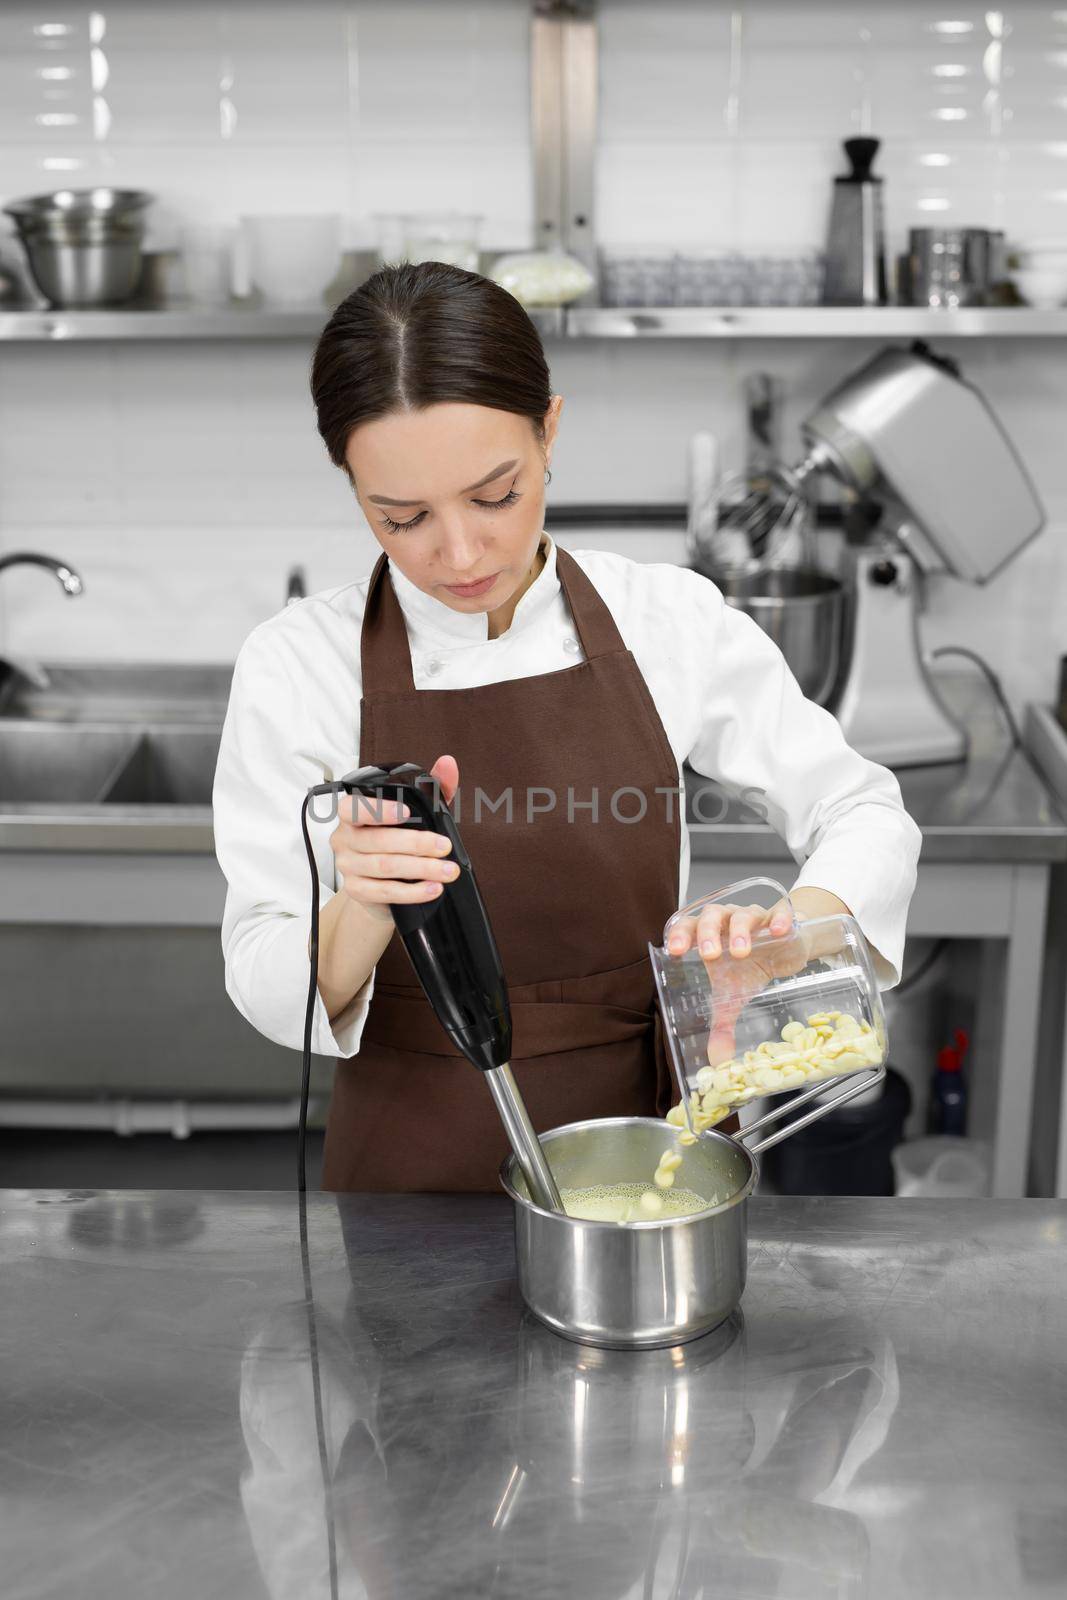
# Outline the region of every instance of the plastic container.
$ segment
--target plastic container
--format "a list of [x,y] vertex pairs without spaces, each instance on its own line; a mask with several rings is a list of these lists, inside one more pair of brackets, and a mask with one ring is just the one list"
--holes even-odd
[[[734,883],[679,910],[665,925],[662,948],[649,944],[667,1045],[681,1093],[681,1110],[671,1118],[697,1134],[721,1121],[735,1108],[753,1099],[803,1089],[814,1095],[824,1081],[862,1073],[873,1078],[883,1070],[888,1044],[885,1017],[869,948],[855,919],[845,914],[798,922],[784,887],[769,878],[757,877]],[[785,935],[754,934],[749,955],[734,957],[726,948],[717,959],[705,961],[694,944],[683,956],[668,953],[669,935],[681,921],[693,933],[705,908],[726,903],[768,906],[784,900],[792,912],[792,926]]]
[[340,217],[335,214],[318,215],[267,215],[242,217],[238,246],[238,263],[236,273],[239,294],[247,292],[241,280],[246,276],[271,304],[316,305],[338,272],[341,262]]
[[912,1141],[899,1145],[892,1156],[897,1195],[903,1197],[936,1198],[969,1198],[989,1195],[991,1185],[991,1157],[989,1146],[983,1141],[950,1136],[936,1136]]
[[438,261],[474,272],[479,270],[481,233],[483,218],[481,214],[445,211],[441,212],[409,213],[377,212],[373,214],[376,227],[378,260],[382,265]]

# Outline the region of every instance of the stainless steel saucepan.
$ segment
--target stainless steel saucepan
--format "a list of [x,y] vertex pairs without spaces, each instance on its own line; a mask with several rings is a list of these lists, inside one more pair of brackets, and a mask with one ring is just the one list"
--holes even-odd
[[[708,1209],[687,1216],[628,1223],[589,1221],[545,1210],[533,1203],[514,1155],[501,1167],[502,1184],[514,1202],[518,1283],[530,1311],[560,1335],[591,1345],[637,1349],[679,1344],[699,1337],[720,1324],[737,1307],[745,1287],[747,1264],[747,1201],[759,1177],[758,1154],[867,1090],[884,1077],[884,1066],[851,1075],[832,1097],[822,1083],[777,1106],[734,1137],[710,1130],[685,1149],[678,1183],[709,1201]],[[541,1143],[559,1189],[585,1189],[604,1184],[649,1183],[662,1153],[675,1145],[678,1130],[660,1119],[614,1117],[572,1124],[541,1134]],[[814,1101],[818,1104],[751,1144],[753,1136]]]

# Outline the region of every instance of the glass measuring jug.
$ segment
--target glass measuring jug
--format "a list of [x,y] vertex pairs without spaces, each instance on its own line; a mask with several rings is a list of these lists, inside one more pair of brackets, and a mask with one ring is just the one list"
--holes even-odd
[[[844,913],[806,921],[797,918],[786,890],[773,879],[758,877],[742,880],[679,909],[665,925],[662,946],[649,945],[667,1044],[682,1098],[669,1119],[697,1134],[713,1126],[747,1101],[791,1090],[805,1090],[802,1100],[815,1098],[826,1080],[864,1074],[839,1098],[848,1100],[883,1074],[888,1042],[884,1012],[869,947],[854,917]],[[734,956],[724,938],[722,955],[706,960],[696,947],[695,929],[702,910],[717,903],[771,905],[781,900],[789,906],[792,927],[782,936],[761,929],[751,937],[749,954]],[[668,941],[680,923],[694,933],[694,945],[683,956],[669,953]]]

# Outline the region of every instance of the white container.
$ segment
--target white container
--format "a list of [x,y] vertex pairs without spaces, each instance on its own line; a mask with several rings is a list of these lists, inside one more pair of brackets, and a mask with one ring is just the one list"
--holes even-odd
[[989,1146],[984,1142],[956,1136],[934,1136],[908,1142],[897,1147],[891,1154],[897,1196],[919,1198],[967,1198],[988,1196],[991,1185],[991,1159]]
[[248,293],[243,281],[260,290],[266,300],[274,304],[311,305],[321,303],[323,293],[336,276],[341,265],[340,218],[337,214],[315,215],[262,215],[242,217],[239,247],[235,273],[235,292]]
[[1067,300],[1067,261],[1049,260],[1035,265],[1012,270],[1012,278],[1019,292],[1030,306],[1039,309],[1054,309],[1062,306]]
[[377,252],[380,265],[438,261],[474,272],[479,271],[481,215],[456,212],[424,213],[380,213],[374,213],[377,236]]
[[479,263],[479,240],[481,219],[479,215],[454,212],[410,214],[405,219],[405,258],[408,262],[439,261],[476,273]]
[[182,290],[186,298],[195,305],[222,306],[230,301],[235,228],[224,224],[190,223],[182,226],[180,233],[180,277]]

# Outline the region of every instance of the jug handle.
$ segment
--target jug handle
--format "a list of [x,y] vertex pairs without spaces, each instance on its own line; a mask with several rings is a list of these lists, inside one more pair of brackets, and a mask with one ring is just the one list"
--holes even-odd
[[797,1117],[775,1132],[751,1145],[747,1143],[749,1137],[764,1128],[772,1125],[819,1095],[826,1092],[823,1084],[818,1084],[789,1100],[783,1105],[770,1111],[732,1137],[756,1156],[764,1150],[783,1141],[803,1128],[812,1124],[884,1079],[886,1074],[885,1063],[875,1068],[863,1069],[847,1076],[845,1084],[841,1091],[805,1115]]
[[[758,886],[769,888],[774,891],[777,898],[784,900],[789,905],[792,922],[791,933],[783,937],[791,937],[797,930],[797,917],[788,891],[777,881],[765,876],[753,876],[733,883],[720,890],[708,894],[674,912],[665,925],[663,932],[663,947],[666,948],[671,927],[679,918],[693,916],[705,906],[717,902],[732,902],[738,899],[742,892]],[[767,936],[756,934],[757,938]]]

